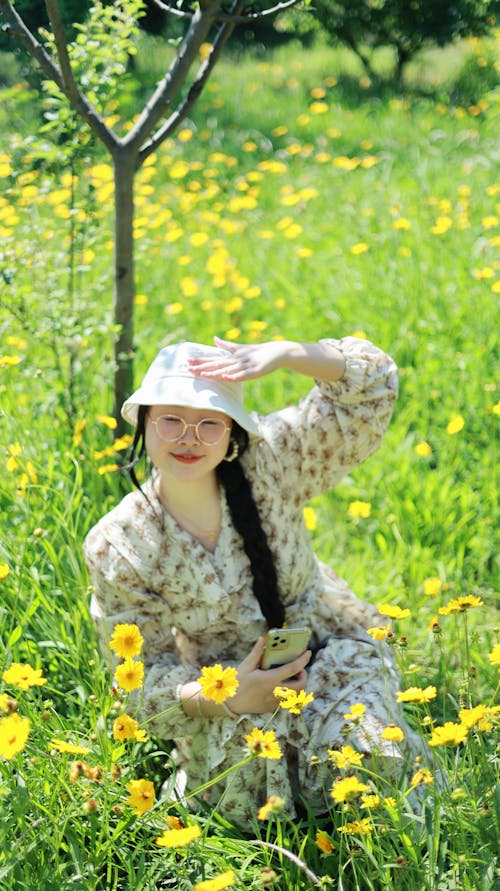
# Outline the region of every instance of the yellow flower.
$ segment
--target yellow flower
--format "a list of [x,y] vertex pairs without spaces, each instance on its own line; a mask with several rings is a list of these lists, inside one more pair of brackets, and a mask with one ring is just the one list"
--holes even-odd
[[367,629],[367,633],[375,640],[380,641],[384,640],[388,635],[391,630],[391,626],[389,622],[386,626],[374,626]]
[[7,717],[0,719],[0,757],[9,760],[24,749],[30,732],[30,720],[15,713]]
[[432,449],[430,445],[425,441],[423,441],[415,446],[415,451],[419,457],[427,457],[432,454]]
[[354,776],[349,776],[342,779],[335,780],[331,790],[331,796],[336,803],[342,803],[351,800],[363,792],[367,791],[369,787]]
[[142,649],[143,642],[143,638],[137,624],[117,624],[114,628],[109,646],[116,654],[119,658],[130,659],[140,654]]
[[0,580],[2,580],[6,578],[10,571],[10,567],[5,563],[0,563]]
[[500,643],[494,644],[494,646],[492,651],[488,654],[488,659],[492,665],[500,665]]
[[440,591],[442,587],[442,583],[440,579],[436,577],[430,577],[425,579],[423,585],[424,594],[428,596],[436,596]]
[[366,706],[360,703],[356,703],[350,707],[350,711],[344,714],[344,718],[347,720],[356,721],[360,719],[364,714],[366,710]]
[[268,818],[269,814],[279,813],[283,809],[285,802],[283,798],[275,795],[270,795],[265,805],[262,806],[258,811],[257,815],[259,820],[264,820]]
[[484,605],[484,602],[479,597],[472,595],[465,595],[451,600],[444,606],[439,608],[438,612],[443,615],[448,615],[457,612],[463,612],[470,608]]
[[448,423],[446,429],[446,433],[449,435],[453,435],[457,433],[462,430],[465,424],[464,418],[460,415],[455,415]]
[[365,818],[349,822],[344,826],[338,828],[338,831],[343,834],[367,835],[371,833],[373,826],[369,818]]
[[358,255],[367,251],[368,251],[369,247],[367,243],[363,242],[359,242],[351,246],[350,250],[354,255]]
[[60,753],[79,754],[87,754],[90,750],[89,748],[77,744],[69,743],[64,740],[53,738],[50,743],[50,748],[60,752]]
[[138,722],[127,714],[122,715],[117,717],[113,724],[113,735],[116,740],[133,739],[140,742],[146,741],[147,738],[146,731],[139,729],[139,725]]
[[349,517],[354,518],[366,518],[370,516],[371,510],[371,503],[358,500],[350,503],[347,512]]
[[487,707],[482,704],[471,709],[462,709],[459,713],[459,718],[461,723],[469,729],[479,723],[486,715],[487,711]]
[[300,714],[307,705],[315,699],[312,693],[307,694],[305,690],[296,691],[290,688],[284,687],[276,687],[273,691],[273,695],[280,699],[280,706],[288,711],[292,714]]
[[315,843],[318,848],[325,854],[331,853],[334,849],[334,845],[331,840],[329,836],[326,832],[321,830],[317,830],[316,834]]
[[390,724],[383,730],[381,734],[381,738],[388,741],[393,741],[397,742],[402,741],[405,737],[403,730],[395,725]]
[[212,879],[203,881],[195,884],[194,891],[222,891],[234,883],[234,874],[232,870],[229,870],[220,874]]
[[141,779],[130,781],[126,787],[130,794],[126,803],[135,808],[136,815],[141,815],[152,808],[155,802],[155,792],[153,783],[148,780]]
[[103,475],[110,472],[115,472],[120,469],[119,465],[115,463],[111,463],[103,465],[98,468],[98,474]]
[[165,830],[162,836],[156,838],[156,844],[162,847],[176,847],[185,846],[195,839],[201,836],[201,828],[197,825],[193,825],[182,828]]
[[362,807],[366,807],[372,809],[380,806],[381,802],[380,796],[376,794],[369,795],[362,795],[360,803]]
[[446,722],[445,724],[434,728],[428,743],[431,746],[451,745],[456,746],[463,742],[467,735],[468,729],[465,725],[451,722]]
[[403,217],[398,217],[400,218],[395,219],[393,223],[393,228],[397,230],[409,230],[411,227],[411,222],[407,219]]
[[427,785],[432,784],[434,780],[431,773],[429,769],[425,767],[420,767],[415,773],[412,778],[411,783],[411,787],[415,787],[423,783],[423,784]]
[[249,751],[253,754],[263,758],[274,759],[278,759],[282,757],[282,752],[273,730],[267,731],[263,731],[258,728],[253,728],[250,734],[246,735],[245,739],[248,745]]
[[408,609],[402,609],[398,606],[385,603],[378,607],[378,612],[381,614],[391,618],[398,619],[409,617],[411,615],[411,611]]
[[317,527],[317,517],[316,512],[313,507],[305,506],[303,510],[304,521],[306,528],[310,531],[314,531]]
[[143,684],[144,672],[144,667],[142,662],[138,662],[128,659],[116,667],[114,678],[120,687],[127,692],[140,688]]
[[348,768],[361,765],[364,755],[348,745],[341,748],[340,751],[329,749],[328,752],[328,758],[340,769]]
[[210,667],[202,667],[202,674],[197,680],[201,687],[201,692],[204,697],[218,703],[223,703],[227,699],[235,695],[239,685],[237,678],[237,671],[232,665],[223,670],[221,663]]
[[425,703],[430,701],[436,697],[437,691],[435,686],[430,685],[424,689],[417,687],[412,687],[408,688],[404,691],[397,691],[397,702],[408,702]]
[[4,355],[0,357],[0,367],[14,366],[18,365],[22,361],[20,356],[12,356]]
[[8,684],[15,686],[23,690],[26,690],[33,686],[41,686],[47,683],[47,679],[42,676],[42,669],[33,669],[29,664],[16,663],[12,663],[10,667],[4,671],[2,676],[4,681]]
[[96,419],[98,422],[103,424],[113,431],[117,426],[117,422],[115,418],[110,416],[104,415],[96,415]]

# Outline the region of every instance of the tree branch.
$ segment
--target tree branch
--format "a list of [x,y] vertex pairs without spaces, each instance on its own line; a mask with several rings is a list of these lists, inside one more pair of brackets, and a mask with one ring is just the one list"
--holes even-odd
[[64,83],[61,71],[53,61],[43,46],[34,36],[8,0],[0,0],[0,7],[9,25],[8,30],[10,34],[21,42],[28,52],[38,63],[43,72],[64,92]]
[[276,14],[297,5],[303,0],[286,0],[268,9],[243,15],[222,14],[217,17],[217,21],[226,22],[232,22],[234,25],[239,24],[252,23],[260,21],[268,17]]
[[216,18],[222,0],[210,0],[197,8],[193,16],[191,22],[177,53],[164,77],[160,82],[154,93],[146,103],[135,124],[122,140],[123,145],[135,145],[138,149],[164,115],[173,99],[184,83],[190,67]]
[[162,0],[151,0],[151,2],[161,10],[168,13],[178,17],[185,18],[192,18],[193,13],[184,11],[177,8],[166,3],[162,2]]
[[[235,27],[235,17],[230,16],[220,28],[212,44],[211,51],[200,67],[196,76],[192,83],[186,96],[175,111],[147,143],[142,146],[137,158],[137,167],[141,165],[149,155],[155,151],[162,142],[172,134],[187,115],[195,103],[218,60],[224,46]],[[233,7],[236,14],[243,5],[245,0],[235,0]]]
[[63,83],[62,90],[68,99],[71,105],[89,125],[95,134],[107,147],[111,153],[116,147],[119,141],[114,133],[106,125],[102,117],[79,89],[75,81],[67,48],[67,40],[64,26],[61,16],[58,0],[45,0],[45,4],[54,37],[60,68]]

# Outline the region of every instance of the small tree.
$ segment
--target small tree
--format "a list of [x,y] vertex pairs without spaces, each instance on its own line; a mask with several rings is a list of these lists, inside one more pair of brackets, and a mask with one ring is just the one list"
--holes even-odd
[[[255,10],[251,0],[203,0],[199,3],[188,1],[186,5],[153,0],[159,8],[178,19],[184,27],[184,34],[164,75],[124,135],[118,135],[106,121],[98,106],[95,89],[90,85],[84,90],[78,80],[78,39],[74,46],[68,43],[59,0],[44,0],[51,30],[39,40],[9,0],[0,0],[0,4],[9,38],[20,42],[25,51],[34,59],[48,79],[54,83],[73,111],[77,113],[110,154],[114,172],[114,234],[115,256],[113,313],[117,334],[114,346],[115,367],[113,412],[118,422],[117,435],[123,433],[123,423],[119,414],[120,406],[133,387],[134,305],[135,286],[133,229],[134,213],[134,176],[148,157],[175,131],[190,112],[203,89],[221,54],[223,48],[236,25],[258,21],[297,4],[300,0],[285,0],[274,5],[258,4]],[[96,0],[97,20],[101,22],[103,35],[108,35],[108,53],[114,52],[109,45],[109,31],[112,27],[114,6],[116,15],[123,15],[124,9],[138,18],[143,7],[142,0],[126,0],[105,5]],[[209,46],[200,63],[200,50],[205,43]]]
[[458,38],[486,33],[495,23],[495,17],[500,11],[500,0],[315,0],[314,6],[316,15],[326,31],[333,39],[346,45],[359,57],[370,76],[374,75],[371,59],[373,49],[384,46],[391,46],[395,51],[396,59],[394,75],[401,80],[405,66],[419,50],[428,45],[443,46]]

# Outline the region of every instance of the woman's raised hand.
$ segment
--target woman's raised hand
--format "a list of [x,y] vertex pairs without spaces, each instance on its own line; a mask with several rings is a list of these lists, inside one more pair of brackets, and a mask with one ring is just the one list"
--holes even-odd
[[263,714],[274,711],[278,704],[278,700],[273,694],[273,690],[278,686],[286,686],[298,692],[306,687],[307,673],[305,668],[311,657],[311,651],[307,650],[294,660],[286,664],[275,668],[264,670],[259,668],[265,644],[263,636],[257,642],[248,655],[237,668],[239,686],[235,695],[228,700],[228,706],[236,714]]
[[199,377],[216,378],[234,381],[243,381],[248,380],[266,375],[280,367],[281,361],[286,351],[286,341],[272,341],[259,344],[238,344],[215,337],[214,341],[216,346],[226,351],[229,355],[217,357],[204,357],[189,359],[189,369]]

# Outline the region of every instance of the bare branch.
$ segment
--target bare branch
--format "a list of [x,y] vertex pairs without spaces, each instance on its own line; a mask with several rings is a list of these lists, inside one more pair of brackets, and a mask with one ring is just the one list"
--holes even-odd
[[218,16],[218,21],[227,22],[231,22],[234,24],[241,24],[257,22],[290,8],[299,4],[303,0],[285,0],[285,2],[279,3],[268,9],[243,15],[222,14]]
[[[232,17],[221,26],[213,41],[211,51],[200,67],[185,98],[175,111],[147,143],[140,150],[137,160],[137,166],[141,165],[149,155],[157,149],[160,144],[174,132],[182,121],[186,117],[198,98],[219,58],[223,48],[234,28]],[[243,5],[244,0],[234,0],[233,9],[236,14]]]
[[175,16],[183,18],[192,18],[193,13],[182,10],[163,2],[160,0],[151,0],[151,2],[161,10]]
[[95,134],[108,148],[112,152],[116,147],[118,140],[114,133],[106,125],[103,118],[79,89],[75,81],[67,48],[67,40],[64,26],[61,16],[58,0],[45,0],[47,12],[53,32],[63,83],[62,89],[72,106],[89,125]]
[[22,43],[28,52],[38,63],[43,72],[64,92],[64,83],[61,71],[54,62],[43,46],[35,37],[29,29],[8,0],[0,0],[0,7],[9,25],[8,32]]
[[217,16],[222,0],[209,0],[195,11],[191,23],[175,56],[167,72],[158,85],[154,93],[146,103],[135,124],[122,141],[124,145],[135,145],[139,147],[151,132],[167,111],[173,99],[184,83],[190,67],[196,57],[201,46],[205,40]]

